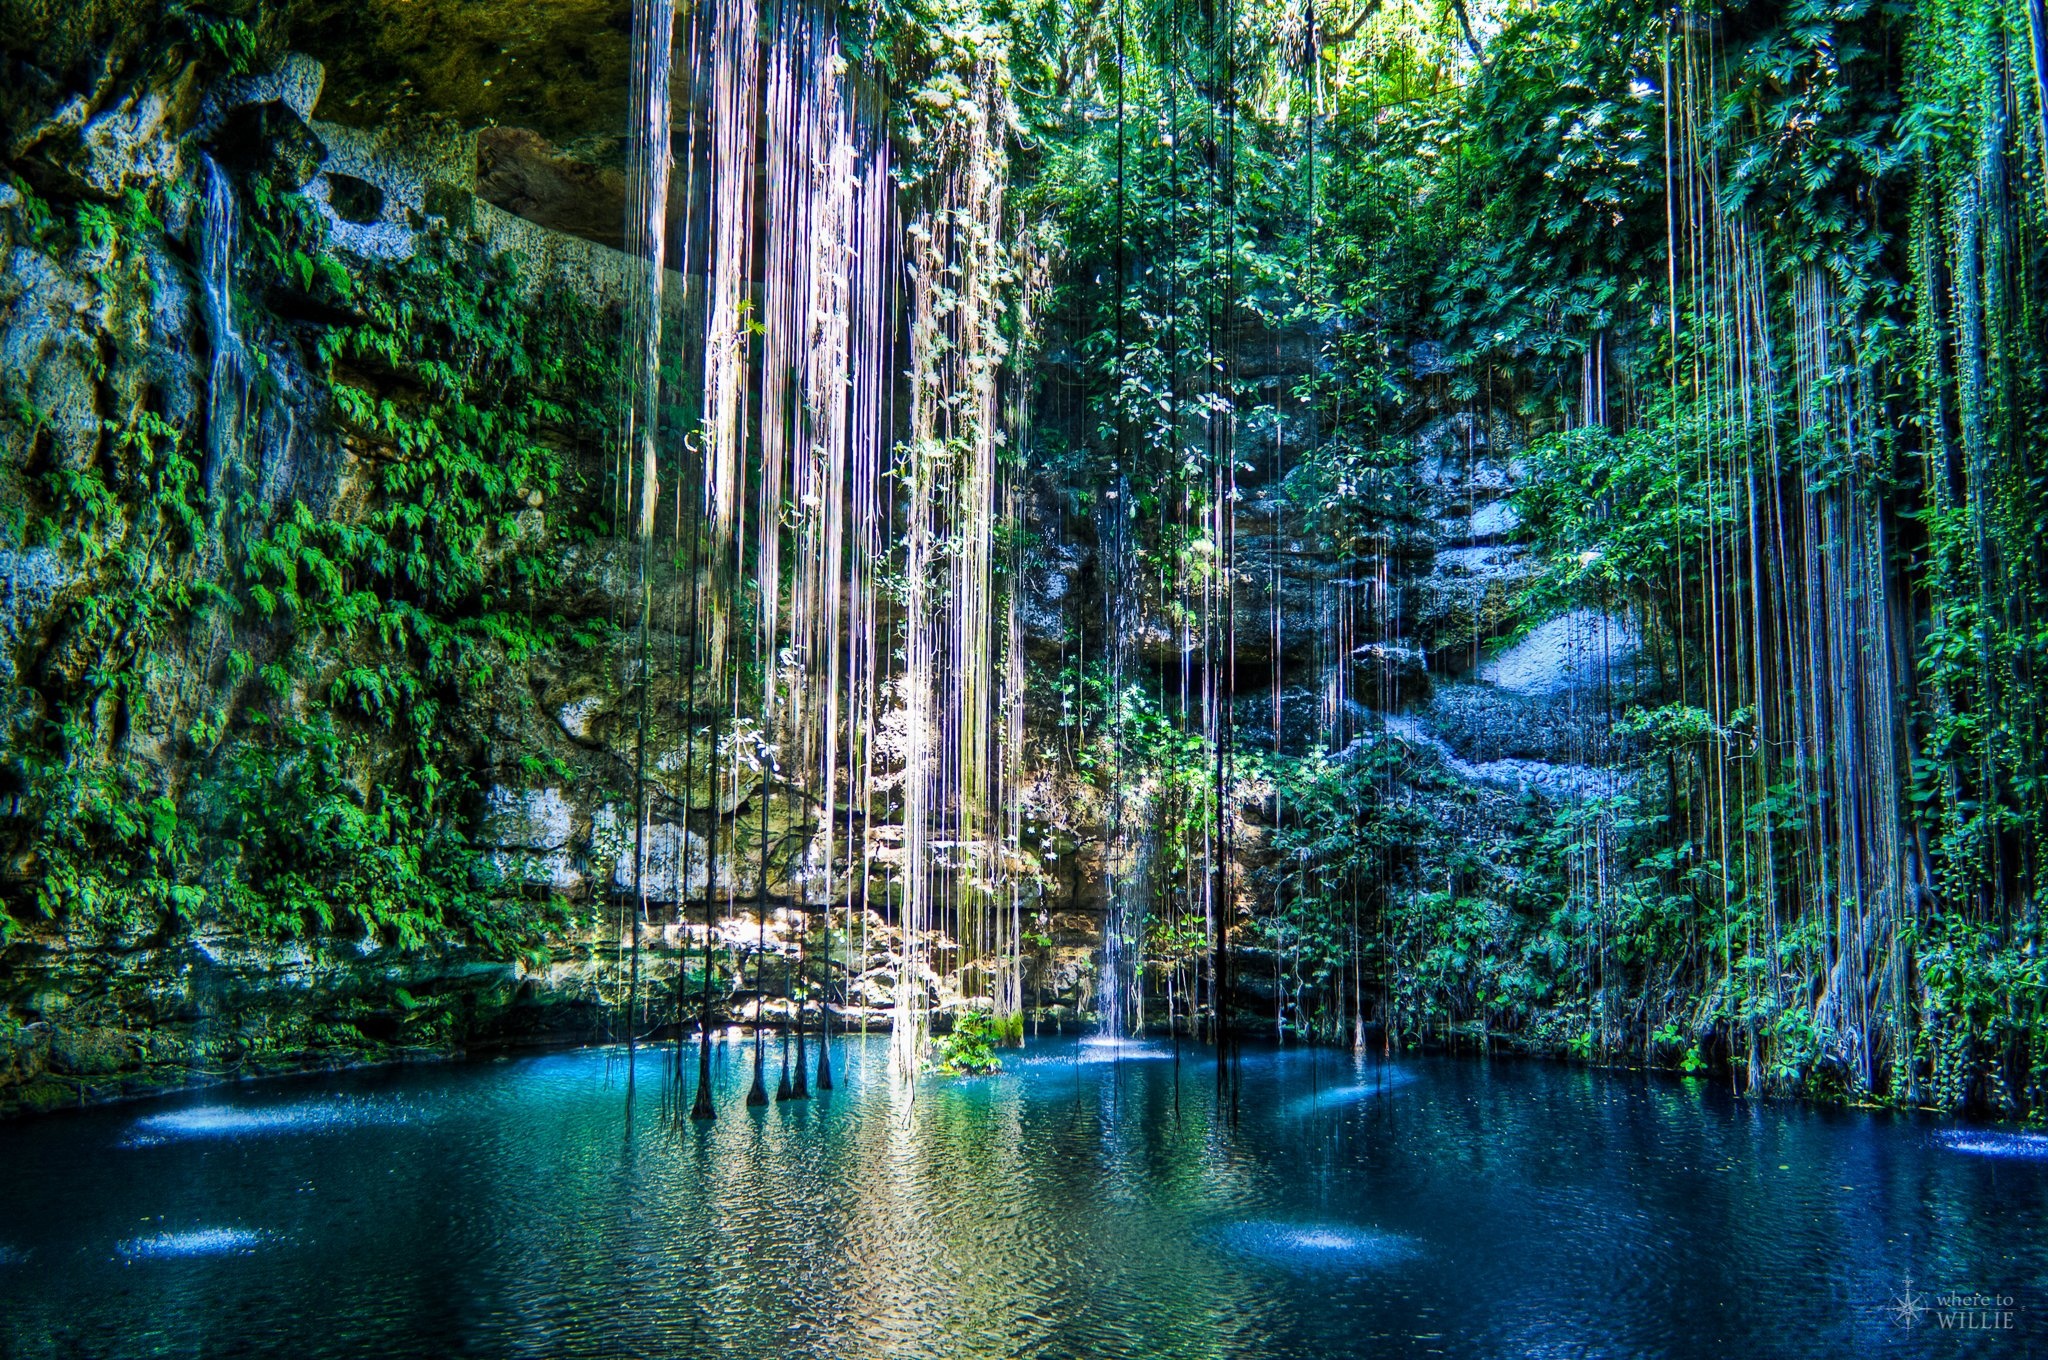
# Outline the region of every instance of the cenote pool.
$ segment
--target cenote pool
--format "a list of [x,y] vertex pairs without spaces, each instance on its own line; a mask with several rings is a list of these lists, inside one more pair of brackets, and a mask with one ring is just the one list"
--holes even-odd
[[[642,1050],[630,1105],[623,1054],[592,1051],[271,1082],[0,1126],[0,1354],[35,1355],[1075,1357],[2032,1355],[2048,1335],[2048,1139],[1807,1107],[1746,1105],[1706,1086],[1537,1064],[1426,1057],[1384,1064],[1309,1049],[1246,1054],[1238,1125],[1214,1118],[1213,1065],[1159,1043],[1038,1042],[996,1078],[922,1082],[912,1100],[889,1081],[886,1040],[834,1045],[839,1089],[805,1102],[745,1112],[748,1047],[720,1045],[721,1117],[709,1127],[675,1123],[664,1099],[664,1052]],[[1943,1328],[1941,1298],[1959,1292],[2009,1297],[2009,1329]]]

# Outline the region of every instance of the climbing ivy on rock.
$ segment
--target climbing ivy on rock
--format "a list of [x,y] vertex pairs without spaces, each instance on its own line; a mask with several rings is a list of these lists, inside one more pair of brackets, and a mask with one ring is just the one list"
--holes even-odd
[[[152,405],[110,425],[93,458],[64,458],[41,436],[15,475],[35,488],[13,534],[23,550],[46,554],[69,583],[50,628],[60,639],[16,714],[10,773],[21,789],[7,899],[9,928],[38,918],[147,936],[167,920],[220,919],[266,935],[364,934],[414,945],[455,937],[513,950],[560,922],[560,908],[505,884],[465,839],[478,799],[475,758],[491,706],[520,666],[597,638],[589,627],[567,627],[554,600],[563,543],[590,528],[579,468],[601,425],[606,356],[596,315],[570,297],[531,297],[514,264],[444,226],[425,231],[411,259],[389,264],[344,260],[331,249],[307,200],[255,173],[240,187],[246,239],[237,271],[242,319],[255,336],[251,407],[297,402],[285,439],[291,494],[235,469],[211,497],[201,484],[198,416],[179,421]],[[163,226],[138,194],[115,212],[85,201],[67,225],[45,212],[53,244],[68,235],[117,272],[131,260],[164,261]]]

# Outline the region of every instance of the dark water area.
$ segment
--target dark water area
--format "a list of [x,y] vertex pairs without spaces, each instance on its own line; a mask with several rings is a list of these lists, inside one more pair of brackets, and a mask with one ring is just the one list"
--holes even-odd
[[[0,1126],[0,1355],[19,1356],[1013,1357],[1670,1356],[2048,1356],[2048,1138],[1849,1111],[1741,1103],[1709,1085],[1532,1063],[1425,1058],[1382,1064],[1324,1050],[1247,1053],[1238,1123],[1215,1116],[1213,1063],[1162,1044],[1038,1043],[995,1078],[892,1083],[885,1040],[834,1044],[839,1090],[748,1113],[749,1048],[719,1045],[720,1119],[696,1126],[667,1109],[663,1052],[641,1052],[629,1110],[624,1055],[594,1051],[270,1082]],[[1960,1308],[1953,1295],[1990,1295],[1989,1307]]]

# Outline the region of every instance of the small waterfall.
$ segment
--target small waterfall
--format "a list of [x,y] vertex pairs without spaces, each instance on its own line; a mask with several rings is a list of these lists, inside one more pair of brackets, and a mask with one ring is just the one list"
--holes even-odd
[[210,496],[217,490],[223,471],[238,454],[247,393],[245,350],[233,318],[233,269],[239,210],[233,183],[210,155],[202,155],[201,254],[201,310],[212,343],[203,485]]
[[1103,1033],[1119,1037],[1141,1035],[1144,1023],[1143,996],[1145,941],[1152,902],[1152,866],[1159,836],[1150,797],[1127,789],[1119,802],[1131,804],[1118,818],[1123,827],[1117,861],[1108,876],[1109,912],[1104,931],[1101,1017]]
[[1131,490],[1128,475],[1120,471],[1108,494],[1097,533],[1106,550],[1111,702],[1110,722],[1116,751],[1111,800],[1111,853],[1108,877],[1109,911],[1104,930],[1101,1016],[1104,1032],[1121,1037],[1143,1022],[1138,997],[1142,988],[1145,918],[1149,905],[1151,851],[1156,835],[1148,799],[1131,782],[1124,751],[1125,693],[1131,642],[1142,625],[1136,557],[1131,532]]

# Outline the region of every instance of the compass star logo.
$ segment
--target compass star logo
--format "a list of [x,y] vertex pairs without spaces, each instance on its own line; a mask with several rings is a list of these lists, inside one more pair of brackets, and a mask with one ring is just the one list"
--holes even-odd
[[1897,1326],[1907,1328],[1915,1327],[1929,1310],[1924,1301],[1925,1297],[1913,1291],[1911,1274],[1907,1273],[1904,1279],[1904,1292],[1893,1295],[1893,1300],[1887,1311]]

